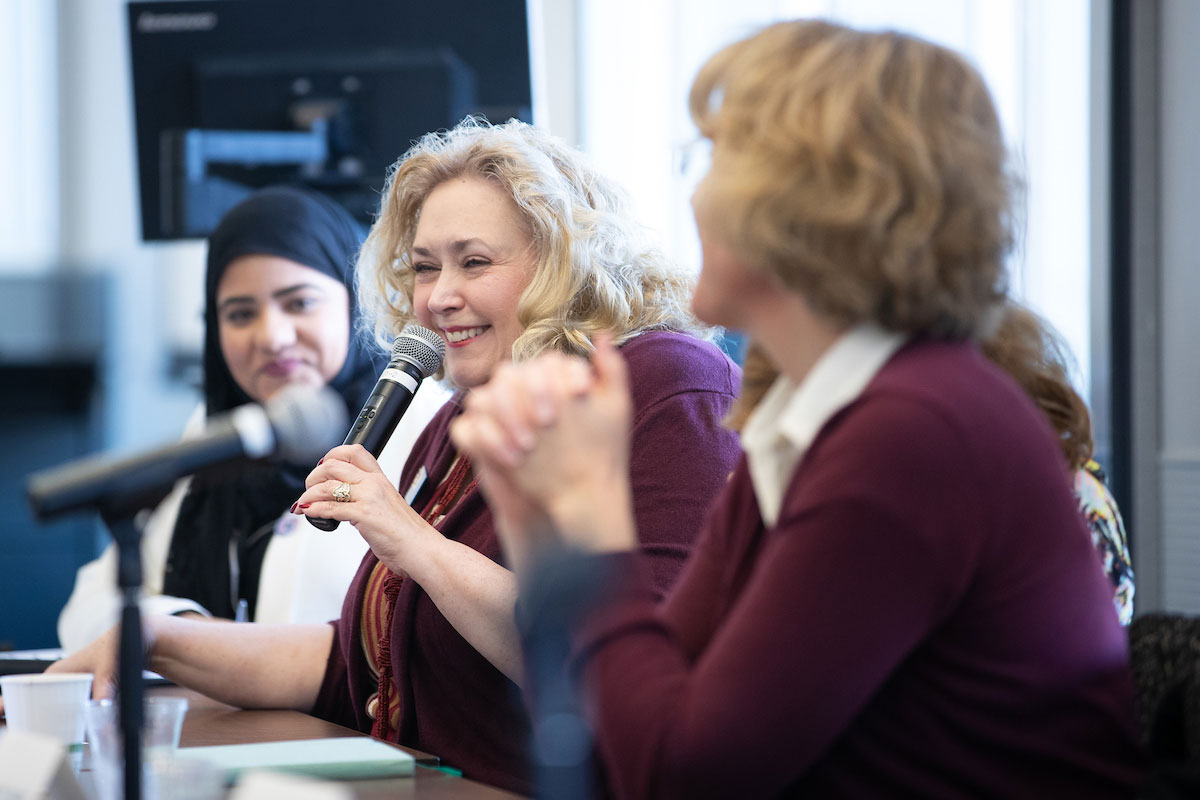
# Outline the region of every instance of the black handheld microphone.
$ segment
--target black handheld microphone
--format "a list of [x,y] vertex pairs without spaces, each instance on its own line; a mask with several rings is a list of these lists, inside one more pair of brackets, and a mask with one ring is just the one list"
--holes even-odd
[[[374,457],[378,457],[403,415],[407,411],[422,380],[438,370],[445,354],[445,342],[439,335],[421,326],[410,324],[404,328],[395,340],[389,362],[342,444],[360,444]],[[309,523],[322,530],[331,532],[340,524],[337,520],[309,517]]]
[[36,516],[43,519],[87,507],[110,508],[116,503],[129,512],[151,505],[179,478],[206,469],[242,460],[275,456],[293,463],[307,463],[326,451],[345,423],[346,413],[342,399],[334,390],[297,386],[284,388],[262,406],[251,403],[207,420],[202,432],[173,444],[123,458],[93,456],[33,474],[27,482],[27,497]]

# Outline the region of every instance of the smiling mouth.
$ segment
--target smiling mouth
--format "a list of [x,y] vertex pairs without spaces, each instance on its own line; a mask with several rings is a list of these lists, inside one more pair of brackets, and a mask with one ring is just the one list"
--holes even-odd
[[448,343],[453,344],[458,344],[477,337],[481,335],[486,331],[488,326],[477,327],[455,330],[456,331],[445,330],[444,332]]
[[301,367],[302,361],[298,359],[289,359],[270,362],[262,367],[262,372],[267,375],[278,378],[286,378],[292,374]]

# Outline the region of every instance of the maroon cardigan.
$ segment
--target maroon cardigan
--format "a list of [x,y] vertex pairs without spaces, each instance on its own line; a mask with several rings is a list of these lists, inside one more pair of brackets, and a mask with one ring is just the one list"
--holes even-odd
[[644,580],[638,590],[636,557],[602,558],[630,588],[578,626],[573,643],[611,789],[622,798],[719,797],[1130,797],[1143,767],[1134,729],[1126,637],[1112,610],[1109,586],[1076,506],[1060,454],[1041,415],[1017,387],[969,345],[918,343],[900,350],[856,400],[826,423],[793,474],[776,527],[764,527],[744,459],[723,493],[680,580],[661,608]]
[[[736,436],[720,425],[740,386],[740,369],[713,345],[680,334],[655,332],[641,335],[622,347],[630,372],[634,411],[631,456],[633,498],[642,551],[649,565],[651,592],[661,598],[677,576],[702,524],[704,512],[726,481],[739,452]],[[521,792],[530,792],[528,757],[529,720],[518,688],[456,633],[420,586],[405,580],[398,598],[391,631],[393,672],[401,714],[397,742],[432,753],[468,777]],[[369,551],[348,592],[341,619],[334,623],[334,643],[313,715],[363,731],[370,731],[372,721],[363,710],[367,699],[376,687],[359,643],[363,585],[377,561]],[[431,421],[415,445],[398,484],[406,492],[421,466],[429,476],[412,503],[421,510],[455,456],[447,432],[450,421],[462,411],[458,394]],[[503,564],[491,515],[479,490],[464,495],[440,526],[443,533]]]

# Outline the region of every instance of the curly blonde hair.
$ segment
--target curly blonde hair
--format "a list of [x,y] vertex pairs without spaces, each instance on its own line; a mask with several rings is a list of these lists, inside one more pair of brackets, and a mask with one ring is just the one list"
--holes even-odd
[[520,361],[550,348],[581,356],[591,351],[594,334],[609,331],[619,344],[647,330],[674,330],[710,339],[715,334],[692,317],[689,304],[695,277],[671,264],[660,251],[647,242],[622,189],[598,172],[580,152],[536,127],[514,120],[496,126],[470,117],[451,130],[426,134],[396,162],[389,175],[380,212],[365,243],[359,271],[366,316],[374,320],[376,338],[384,341],[415,320],[411,250],[422,206],[433,189],[454,177],[473,176],[492,181],[511,196],[532,235],[537,254],[536,270],[517,304],[517,317],[524,330],[513,345],[513,358]]
[[1004,260],[1013,243],[1012,214],[1015,185],[995,108],[983,80],[958,54],[917,38],[894,32],[860,32],[819,20],[778,23],[719,51],[701,69],[690,92],[690,112],[702,135],[715,143],[707,188],[721,212],[716,233],[738,247],[751,265],[768,270],[806,297],[814,311],[842,326],[870,320],[897,332],[945,338],[977,337],[1006,290]]

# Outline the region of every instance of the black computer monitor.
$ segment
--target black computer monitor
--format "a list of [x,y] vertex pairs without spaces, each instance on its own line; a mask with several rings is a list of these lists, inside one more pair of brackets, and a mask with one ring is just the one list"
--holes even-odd
[[527,0],[159,0],[128,3],[128,12],[143,240],[204,237],[227,209],[255,188],[280,182],[303,185],[331,194],[366,224],[376,212],[387,169],[421,134],[452,126],[467,115],[481,115],[495,122],[515,118],[532,121],[532,88]]

